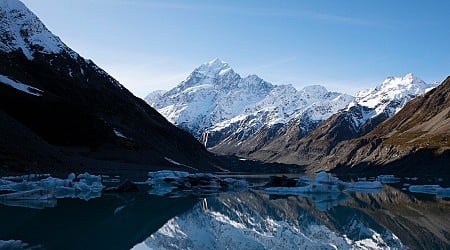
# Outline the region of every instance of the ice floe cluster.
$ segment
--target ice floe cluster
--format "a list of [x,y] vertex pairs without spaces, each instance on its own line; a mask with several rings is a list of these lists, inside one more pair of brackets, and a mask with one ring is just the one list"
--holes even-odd
[[306,176],[303,176],[299,178],[295,186],[291,187],[271,187],[265,188],[266,192],[274,194],[290,194],[313,193],[340,193],[345,191],[364,192],[376,192],[380,191],[384,187],[380,181],[366,181],[348,182],[344,182],[333,176],[325,172],[319,172],[314,179]]
[[415,193],[433,194],[436,195],[437,198],[450,198],[450,188],[444,188],[439,185],[412,185],[410,186],[409,187],[409,191]]
[[189,194],[196,195],[205,195],[224,192],[242,191],[248,189],[248,183],[244,180],[239,180],[231,178],[224,178],[208,173],[190,173],[182,171],[161,170],[163,171],[149,172],[147,181],[144,183],[152,186],[148,193],[155,195],[163,195],[176,196]]
[[380,181],[368,181],[344,182],[335,177],[325,172],[320,172],[316,174],[315,178],[310,178],[306,176],[299,177],[295,186],[279,187],[268,187],[264,189],[267,193],[277,195],[295,195],[313,199],[315,202],[316,206],[320,211],[324,211],[348,199],[348,196],[343,192],[347,191],[351,192],[374,193],[378,193],[382,190],[383,186]]
[[46,207],[50,206],[51,207],[56,205],[56,199],[63,198],[77,198],[87,200],[94,198],[100,197],[104,187],[101,181],[101,177],[85,173],[77,176],[73,173],[70,173],[66,179],[56,178],[46,174],[33,174],[20,176],[6,177],[0,178],[0,203],[8,205],[13,205],[31,207],[37,207],[41,206]]

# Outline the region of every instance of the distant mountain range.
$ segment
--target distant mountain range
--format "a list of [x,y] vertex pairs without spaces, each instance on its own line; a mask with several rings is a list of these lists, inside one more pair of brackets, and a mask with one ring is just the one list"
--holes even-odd
[[216,152],[225,154],[254,151],[272,139],[278,137],[280,130],[287,124],[297,124],[299,136],[305,136],[313,130],[321,123],[339,110],[344,108],[355,99],[350,95],[329,91],[321,86],[308,86],[299,91],[290,85],[273,85],[254,75],[243,78],[238,74],[226,63],[218,59],[215,59],[202,65],[194,70],[187,79],[171,90],[164,92],[158,91],[149,94],[145,99],[151,106],[155,108],[169,120],[176,125],[188,131],[204,143],[206,147]]
[[[339,165],[351,164],[343,159],[336,147],[346,145],[350,140],[363,137],[372,131],[389,118],[400,112],[408,102],[436,87],[438,83],[428,84],[411,73],[401,77],[388,77],[380,84],[371,89],[360,91],[354,97],[343,93],[330,92],[321,86],[308,86],[299,91],[290,85],[273,85],[254,75],[243,78],[226,63],[217,58],[195,69],[186,80],[167,92],[162,91],[152,92],[146,97],[146,101],[173,123],[191,133],[211,151],[217,154],[232,155],[250,159],[308,166],[309,170],[331,169]],[[358,159],[360,164],[374,164],[369,159]],[[383,135],[376,135],[371,140],[377,140]]]
[[[421,94],[425,93],[438,84],[427,84],[410,73],[403,77],[389,77],[382,83],[374,88],[357,93],[355,100],[348,105],[345,109],[341,110],[332,116],[306,137],[300,138],[293,136],[291,131],[295,131],[295,127],[287,127],[285,135],[280,137],[276,140],[272,141],[259,151],[254,153],[251,157],[256,157],[260,159],[287,162],[294,162],[301,164],[309,165],[320,161],[330,154],[338,143],[363,136],[370,132],[383,122],[397,113],[410,101]],[[287,148],[290,150],[297,151],[290,153],[286,152]],[[281,149],[280,153],[275,155],[273,152],[279,152]],[[304,153],[298,153],[300,149]]]
[[[448,77],[442,84],[426,93],[411,100],[400,110],[390,113],[393,105],[385,105],[388,109],[371,119],[367,120],[366,125],[355,129],[355,124],[361,124],[355,117],[364,119],[364,115],[360,115],[364,109],[352,104],[346,109],[337,113],[331,117],[306,137],[298,139],[287,134],[270,143],[260,150],[250,155],[250,157],[265,161],[291,163],[306,165],[310,171],[323,170],[338,170],[345,173],[351,172],[366,173],[370,171],[379,172],[388,172],[400,174],[431,174],[448,173],[448,162],[450,158],[450,145],[449,141],[450,133],[450,98],[449,94],[450,86],[450,80]],[[396,92],[390,89],[389,93]]]
[[0,8],[0,142],[0,172],[49,171],[88,170],[92,172],[106,172],[116,169],[126,171],[168,168],[187,169],[189,165],[194,169],[214,169],[216,159],[197,141],[188,133],[175,127],[142,100],[136,97],[92,61],[83,58],[50,32],[45,26],[24,4],[17,0],[1,0]]
[[49,171],[53,172],[82,171],[105,173],[117,171],[144,171],[158,169],[178,169],[194,171],[221,171],[226,163],[207,151],[206,147],[215,154],[230,155],[267,162],[303,165],[308,171],[325,170],[355,171],[381,169],[388,171],[405,169],[405,163],[418,165],[434,164],[436,172],[448,172],[446,166],[449,159],[449,116],[448,79],[438,87],[434,84],[427,84],[412,74],[401,77],[389,77],[375,88],[359,92],[356,96],[329,91],[321,86],[309,86],[299,90],[290,85],[277,85],[269,83],[255,75],[241,77],[225,62],[215,59],[196,68],[187,79],[171,90],[150,93],[144,101],[136,97],[92,61],[83,58],[50,32],[40,20],[19,0],[0,1],[0,154],[0,173]]

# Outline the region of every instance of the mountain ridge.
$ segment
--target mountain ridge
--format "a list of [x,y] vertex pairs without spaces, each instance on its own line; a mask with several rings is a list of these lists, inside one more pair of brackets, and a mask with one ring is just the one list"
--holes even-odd
[[2,130],[15,128],[7,124],[21,124],[27,139],[34,145],[48,145],[36,148],[35,154],[43,157],[32,157],[25,150],[14,146],[13,138],[1,134],[5,140],[0,147],[0,171],[41,171],[62,172],[83,170],[92,172],[141,171],[166,168],[185,169],[170,162],[166,158],[186,165],[205,170],[215,169],[221,162],[208,152],[189,134],[175,127],[142,100],[136,97],[91,60],[85,59],[68,47],[57,37],[51,33],[39,19],[18,0],[0,1],[0,64],[8,67],[0,67],[0,110],[5,113],[5,124],[1,124]]
[[[434,88],[437,84],[428,84],[410,72],[402,77],[388,77],[375,87],[358,92],[355,97],[335,92],[331,92],[319,85],[308,86],[300,90],[295,89],[292,85],[273,85],[254,75],[243,78],[232,69],[229,64],[217,58],[198,67],[181,84],[166,92],[154,92],[149,94],[146,101],[164,115],[169,121],[191,133],[207,147],[209,151],[221,155],[233,155],[249,159],[292,164],[307,165],[317,161],[320,154],[328,154],[339,142],[360,137],[372,131],[381,123],[398,112],[413,98]],[[239,86],[242,90],[241,80],[253,77],[255,86],[261,85],[263,90],[251,104],[239,101],[246,98],[247,93],[254,93],[252,89],[246,89],[239,94],[232,86]],[[285,149],[296,150],[304,147],[304,157],[295,157],[291,160],[284,159],[283,153]],[[226,107],[240,102],[240,112]],[[229,75],[224,79],[219,73],[224,71]],[[316,152],[314,157],[309,156],[311,151]],[[205,107],[212,107],[208,111]]]
[[[362,135],[354,135],[350,129],[346,131],[341,128],[349,128],[345,114],[336,114],[326,121],[307,137],[298,141],[292,138],[291,144],[284,144],[283,150],[275,143],[270,146],[274,148],[265,148],[268,152],[261,152],[260,158],[268,157],[264,159],[270,161],[288,163],[296,162],[308,165],[307,170],[312,172],[320,170],[335,171],[341,173],[365,173],[374,172],[379,173],[412,174],[444,174],[448,173],[447,163],[450,158],[450,149],[448,141],[450,128],[448,127],[449,121],[450,99],[449,95],[450,83],[449,77],[442,84],[410,101],[399,111],[391,117],[382,121],[370,131]],[[268,155],[275,151],[284,153],[276,155]],[[430,167],[434,168],[432,172],[427,171]]]
[[[232,69],[229,64],[218,59],[214,59],[198,67],[183,81],[175,87],[164,93],[160,91],[150,93],[145,100],[169,120],[176,125],[190,132],[208,148],[212,149],[216,147],[227,148],[232,144],[236,146],[252,136],[262,132],[261,128],[265,126],[268,130],[263,133],[274,135],[281,124],[286,123],[294,119],[303,120],[307,123],[304,127],[306,133],[316,126],[317,121],[321,121],[327,118],[330,114],[342,108],[354,98],[350,96],[335,92],[331,92],[319,85],[308,86],[299,91],[291,85],[275,85],[267,82],[256,75],[250,75],[243,78]],[[220,146],[220,142],[226,142]]]

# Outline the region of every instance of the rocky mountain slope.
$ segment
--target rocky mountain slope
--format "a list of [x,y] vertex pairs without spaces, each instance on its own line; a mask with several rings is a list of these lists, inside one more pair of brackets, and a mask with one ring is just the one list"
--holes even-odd
[[303,138],[297,137],[297,127],[291,125],[285,126],[282,130],[284,133],[268,143],[258,151],[247,155],[247,157],[273,161],[289,162],[308,165],[320,161],[325,155],[329,155],[332,149],[340,142],[360,137],[370,132],[378,125],[401,110],[408,102],[417,96],[426,92],[436,86],[436,84],[427,84],[417,77],[412,74],[408,74],[403,77],[389,77],[380,84],[374,88],[362,91],[357,93],[355,99],[344,109],[336,113],[318,127],[307,136]]
[[408,103],[400,112],[380,125],[370,133],[348,143],[341,143],[331,153],[337,156],[336,152],[340,152],[338,157],[330,159],[328,166],[338,165],[342,171],[349,167],[354,167],[358,169],[363,166],[376,171],[383,165],[383,171],[393,171],[405,173],[415,172],[429,174],[449,174],[450,148],[450,76],[440,86]]
[[[166,121],[162,116],[143,101],[132,94],[93,62],[83,58],[63,43],[57,36],[53,35],[37,17],[18,0],[1,0],[0,5],[0,71],[0,111],[1,127],[0,164],[2,171],[21,171],[45,169],[56,171],[71,168],[76,170],[84,168],[109,170],[151,169],[164,167],[183,168],[187,165],[200,169],[208,169],[212,167],[213,158],[195,138]],[[28,145],[20,148],[16,145]]]
[[[280,149],[280,144],[271,144],[271,148],[267,147],[265,152],[261,152],[258,157],[280,162],[299,162],[310,165],[310,170],[324,169],[329,170],[336,168],[344,172],[365,170],[392,172],[407,174],[412,173],[448,173],[449,148],[450,124],[449,116],[450,100],[449,95],[450,81],[448,77],[441,85],[409,102],[399,111],[395,115],[381,123],[368,133],[356,134],[350,125],[353,120],[349,118],[348,113],[344,112],[336,114],[320,126],[307,137],[297,141],[293,139],[286,143]],[[274,152],[283,152],[278,155]],[[433,168],[432,172],[427,171]]]
[[226,63],[217,58],[196,68],[187,79],[168,92],[159,91],[151,93],[146,97],[146,101],[173,123],[191,133],[213,151],[222,154],[235,154],[241,150],[245,152],[256,150],[266,142],[278,136],[279,129],[286,124],[296,124],[299,130],[298,137],[305,136],[323,121],[339,110],[343,108],[353,100],[352,96],[335,92],[330,92],[321,86],[311,86],[298,90],[290,85],[273,85],[254,75],[243,78],[238,74]]

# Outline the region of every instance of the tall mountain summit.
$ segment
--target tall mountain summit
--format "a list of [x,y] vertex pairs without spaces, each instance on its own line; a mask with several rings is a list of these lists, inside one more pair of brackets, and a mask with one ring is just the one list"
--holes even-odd
[[[339,142],[364,135],[371,131],[379,124],[399,111],[412,99],[434,88],[438,84],[428,84],[411,73],[401,77],[389,77],[373,88],[358,92],[355,97],[345,94],[330,91],[319,85],[307,86],[299,91],[290,85],[276,85],[266,82],[254,74],[243,78],[232,69],[229,64],[217,58],[196,68],[187,78],[174,88],[166,92],[162,91],[151,92],[145,100],[173,123],[191,133],[211,151],[218,154],[231,155],[266,161],[279,161],[291,164],[309,164],[318,159],[314,157],[296,157],[286,156],[292,160],[284,159],[285,149],[295,146],[307,150],[317,150],[318,155],[327,153]],[[327,139],[316,142],[318,137]],[[320,142],[320,146],[314,145]]]
[[134,170],[138,169],[145,170],[159,168],[177,168],[194,170],[186,166],[195,166],[195,170],[212,168],[214,159],[192,136],[169,123],[157,112],[140,99],[136,97],[92,61],[83,58],[50,32],[42,22],[24,4],[17,0],[0,0],[0,75],[0,138],[2,142],[0,146],[0,171],[36,171],[43,169],[54,171],[61,171],[86,169],[92,171]]
[[161,91],[150,93],[145,100],[174,124],[190,132],[214,152],[224,154],[256,150],[267,141],[275,137],[282,125],[289,123],[297,123],[300,129],[299,135],[303,136],[310,132],[319,124],[330,116],[350,103],[354,98],[346,94],[331,92],[320,86],[308,86],[299,91],[290,85],[275,85],[267,82],[254,74],[243,78],[231,68],[229,64],[217,58],[196,68],[187,78],[174,88],[166,92]]

